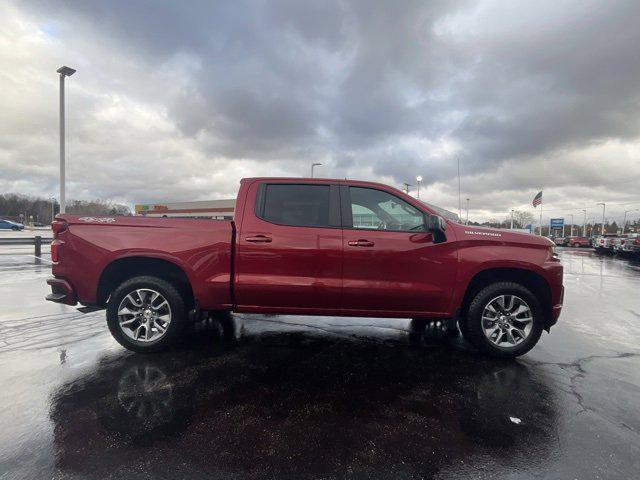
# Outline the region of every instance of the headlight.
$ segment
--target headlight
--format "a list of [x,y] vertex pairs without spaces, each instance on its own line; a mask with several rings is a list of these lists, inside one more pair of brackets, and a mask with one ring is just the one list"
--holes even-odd
[[553,260],[560,261],[559,251],[557,246],[552,246],[551,249],[551,256]]

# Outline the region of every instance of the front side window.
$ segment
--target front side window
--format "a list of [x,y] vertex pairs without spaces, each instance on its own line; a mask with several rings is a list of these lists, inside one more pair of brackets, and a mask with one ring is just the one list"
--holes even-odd
[[331,224],[329,218],[330,204],[330,185],[301,185],[279,184],[270,184],[265,186],[264,195],[264,202],[261,217],[270,222],[283,225],[317,227],[327,227]]
[[353,223],[353,228],[398,231],[426,231],[423,213],[403,200],[393,195],[383,191],[369,188],[355,187],[350,187],[351,207]]

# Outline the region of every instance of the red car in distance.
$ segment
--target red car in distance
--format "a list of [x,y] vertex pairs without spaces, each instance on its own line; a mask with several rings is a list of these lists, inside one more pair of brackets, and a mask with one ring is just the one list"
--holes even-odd
[[591,242],[590,238],[586,237],[569,237],[568,242],[568,246],[580,248],[581,247],[589,247],[591,246]]

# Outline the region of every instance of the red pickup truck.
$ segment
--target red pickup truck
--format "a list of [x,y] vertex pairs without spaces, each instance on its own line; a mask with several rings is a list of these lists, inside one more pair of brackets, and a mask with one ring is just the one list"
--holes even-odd
[[457,324],[466,339],[482,352],[508,358],[528,352],[558,319],[563,302],[562,267],[550,239],[522,233],[462,225],[439,216],[424,203],[392,187],[370,182],[323,179],[279,178],[252,178],[241,180],[233,221],[192,219],[58,215],[52,226],[54,237],[51,247],[54,276],[47,280],[53,291],[46,299],[70,305],[82,304],[84,311],[106,308],[107,323],[115,339],[128,349],[140,352],[163,350],[179,336],[186,323],[227,311],[287,314],[413,318],[417,321],[440,320],[453,327]]

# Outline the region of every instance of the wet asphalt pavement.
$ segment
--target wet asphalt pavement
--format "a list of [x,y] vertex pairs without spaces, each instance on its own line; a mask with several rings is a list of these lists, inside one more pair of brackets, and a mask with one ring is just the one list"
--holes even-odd
[[560,321],[532,352],[515,361],[502,361],[479,356],[459,338],[446,340],[434,334],[411,332],[409,320],[238,315],[223,321],[196,325],[173,352],[149,355],[131,354],[110,338],[102,311],[84,315],[71,308],[44,302],[49,261],[38,261],[26,250],[4,248],[0,255],[0,479],[27,478],[401,478],[616,479],[639,478],[640,460],[640,262],[598,256],[589,250],[564,250],[561,257],[565,266],[565,306]]

